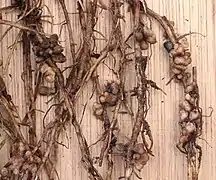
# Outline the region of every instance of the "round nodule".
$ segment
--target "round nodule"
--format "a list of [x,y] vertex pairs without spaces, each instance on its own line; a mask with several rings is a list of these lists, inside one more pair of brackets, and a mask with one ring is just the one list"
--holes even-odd
[[149,27],[145,26],[143,28],[143,33],[145,37],[150,37],[156,35],[154,33]]
[[42,65],[41,63],[40,71],[41,73],[45,73],[51,69],[51,68],[48,64],[44,63]]
[[64,50],[64,48],[62,46],[58,45],[56,45],[53,49],[53,53],[55,54],[59,54],[63,52]]
[[194,124],[190,122],[189,121],[186,125],[185,129],[189,132],[187,133],[194,133],[192,132],[196,131],[196,127],[195,124]]
[[190,101],[191,97],[192,98],[188,92],[186,95],[185,93],[185,99],[188,101]]
[[143,143],[139,143],[135,145],[133,149],[133,151],[137,153],[142,154],[146,152],[144,148],[144,144]]
[[191,111],[189,117],[190,120],[192,121],[200,118],[200,114],[199,111],[195,110],[193,111]]
[[134,153],[133,158],[135,160],[136,160],[140,159],[141,155],[138,153]]
[[66,62],[66,57],[61,53],[62,54],[57,54],[52,57],[52,60],[57,63],[62,63]]
[[8,175],[8,169],[4,167],[1,169],[1,174],[4,178],[5,177]]
[[55,72],[54,74],[49,72],[47,72],[44,77],[45,81],[49,83],[53,83],[55,80]]
[[50,34],[50,39],[56,41],[58,41],[58,35],[56,34],[52,34],[51,36]]
[[180,56],[176,56],[175,58],[174,56],[174,63],[178,65],[188,65],[186,62],[184,57]]
[[194,90],[194,86],[191,84],[189,85],[185,88],[185,92],[188,93],[192,92]]
[[174,48],[174,46],[172,42],[170,40],[166,40],[163,44],[164,47],[168,53]]
[[175,77],[179,80],[181,80],[185,77],[184,76],[183,74],[179,74]]
[[153,44],[157,43],[157,40],[155,35],[151,36],[150,36],[145,39],[145,41],[146,41],[151,44]]
[[176,74],[178,74],[176,75],[181,74],[182,71],[174,67],[171,68],[172,73]]
[[183,65],[179,65],[175,64],[171,67],[178,69],[182,71],[184,71],[188,68],[187,67]]
[[144,38],[143,33],[138,31],[139,32],[135,32],[134,34],[134,38],[135,36],[136,41],[141,42]]
[[100,109],[96,109],[94,112],[96,116],[101,116],[102,115],[104,110],[102,109],[104,108],[99,108]]
[[102,104],[106,102],[106,97],[103,95],[102,94],[99,98],[100,103],[102,103]]
[[182,107],[185,111],[189,112],[193,109],[192,108],[189,102],[185,100],[180,103],[180,107]]
[[96,102],[94,103],[92,109],[93,107],[93,111],[95,111],[97,109],[103,108],[103,106],[99,103]]
[[179,141],[180,143],[184,143],[188,141],[188,135],[184,135],[180,137]]
[[179,112],[180,119],[181,121],[185,121],[188,117],[189,113],[183,109],[182,108]]
[[146,50],[150,47],[149,46],[147,42],[143,40],[144,41],[142,41],[139,43],[141,51],[142,50]]

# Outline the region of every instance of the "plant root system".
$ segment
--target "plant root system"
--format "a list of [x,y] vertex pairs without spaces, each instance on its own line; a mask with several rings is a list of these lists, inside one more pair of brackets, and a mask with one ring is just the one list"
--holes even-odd
[[[151,55],[145,55],[158,40],[151,26],[146,21],[146,17],[156,20],[163,28],[165,40],[163,45],[169,55],[171,78],[169,82],[173,79],[184,86],[184,98],[179,107],[179,117],[180,137],[176,147],[186,155],[188,163],[188,179],[197,180],[201,162],[202,149],[195,141],[202,135],[202,110],[199,105],[199,93],[196,66],[191,74],[188,67],[191,63],[191,55],[186,35],[180,36],[174,31],[174,24],[165,17],[158,14],[149,8],[144,0],[128,0],[124,2],[117,0],[109,0],[107,5],[104,0],[81,1],[77,0],[77,14],[79,19],[81,36],[81,43],[76,43],[65,0],[58,0],[59,5],[62,9],[65,17],[65,22],[69,37],[70,59],[66,56],[58,34],[47,34],[44,30],[42,23],[43,6],[42,0],[33,1],[11,0],[11,6],[1,9],[16,8],[19,12],[18,19],[14,22],[0,18],[0,23],[9,26],[8,30],[2,36],[1,41],[12,28],[20,28],[20,35],[14,44],[22,37],[23,53],[23,70],[22,79],[24,83],[25,103],[25,117],[21,119],[12,98],[8,93],[3,77],[0,75],[0,111],[1,127],[9,137],[11,144],[10,157],[8,161],[0,171],[0,180],[34,180],[39,179],[40,173],[44,169],[49,180],[59,179],[55,166],[56,161],[51,157],[54,153],[57,159],[56,147],[63,144],[58,142],[60,136],[70,124],[74,129],[78,140],[81,156],[81,162],[91,180],[112,180],[115,163],[114,156],[121,156],[125,165],[124,175],[118,179],[130,179],[134,174],[139,180],[138,172],[142,170],[154,154],[152,150],[153,146],[153,133],[150,127],[151,121],[147,121],[146,117],[150,107],[149,99],[150,95],[149,88],[153,88],[167,95],[154,81],[148,79],[146,71]],[[104,177],[98,171],[89,148],[95,144],[89,146],[82,129],[81,124],[88,101],[84,105],[81,122],[76,113],[77,99],[88,82],[93,85],[92,95],[89,100],[96,96],[92,107],[94,120],[99,120],[103,125],[103,133],[97,143],[101,140],[101,147],[100,152],[96,158],[99,167],[106,165],[107,169]],[[36,100],[41,96],[46,96],[55,101],[44,114],[43,125],[41,136],[37,136],[36,131],[38,117],[36,115]],[[122,132],[119,115],[122,108],[131,118],[132,127],[127,142],[122,142],[119,134]],[[104,64],[109,58],[115,61],[114,67],[108,67],[116,78],[101,83],[97,71],[98,66]],[[111,18],[111,30],[108,36],[96,30],[100,11],[107,11]],[[129,5],[128,12],[132,14],[133,28],[131,34],[125,39],[121,23],[125,21],[121,8],[125,4]],[[131,61],[135,65],[134,70],[136,78],[136,85],[129,91],[125,91],[126,68]],[[103,37],[107,44],[97,53],[97,40],[95,32]],[[46,116],[52,108],[56,108],[51,121],[45,123]],[[137,101],[137,107],[131,108],[127,99],[135,97]],[[60,69],[65,62],[71,63],[70,68]],[[25,127],[29,129],[26,134],[21,130]],[[63,74],[66,69],[71,69],[67,75]],[[132,38],[133,46],[128,40]],[[34,53],[34,58],[29,54]]]

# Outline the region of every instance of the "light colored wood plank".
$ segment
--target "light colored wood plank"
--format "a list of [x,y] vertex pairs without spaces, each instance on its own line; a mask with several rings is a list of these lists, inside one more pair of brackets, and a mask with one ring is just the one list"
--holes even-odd
[[[154,139],[154,145],[153,150],[155,157],[150,160],[143,170],[140,175],[143,179],[154,180],[187,180],[187,171],[186,158],[174,147],[179,138],[178,117],[178,107],[179,101],[183,96],[183,89],[173,82],[167,86],[164,84],[170,79],[169,68],[169,62],[167,54],[163,48],[163,32],[156,22],[153,21],[153,28],[158,38],[158,43],[152,46],[153,55],[149,64],[148,71],[148,77],[156,82],[167,94],[166,96],[159,92],[154,90],[150,90],[151,96],[151,107],[147,118],[151,127]],[[216,45],[216,4],[214,0],[197,0],[196,2],[191,0],[156,0],[152,1],[148,0],[147,2],[150,8],[174,21],[179,33],[198,32],[206,36],[196,35],[188,36],[193,60],[192,65],[197,67],[201,99],[200,104],[203,109],[203,113],[208,115],[210,106],[216,108],[216,53],[215,49]],[[60,140],[70,148],[59,146],[58,151],[59,155],[56,167],[61,180],[83,180],[87,179],[87,174],[82,167],[80,160],[81,158],[77,140],[73,127],[69,125],[66,132],[62,133]],[[216,178],[216,166],[215,143],[216,131],[215,112],[211,118],[204,118],[204,126],[202,138],[206,140],[210,145],[200,138],[199,142],[203,149],[203,157],[200,175],[200,180],[208,180]],[[18,44],[16,49],[11,59],[8,73],[5,77],[9,91],[18,107],[22,118],[24,114],[24,100],[23,83],[21,79],[22,67],[22,45]],[[93,143],[102,135],[102,122],[100,122],[93,117],[91,107],[95,100],[95,96],[88,104],[82,124],[83,131],[87,138],[89,144]],[[4,62],[9,54],[7,47],[13,43],[19,30],[14,28],[8,34],[1,43],[0,56]],[[108,38],[111,28],[111,20],[108,12],[101,12],[96,28]],[[50,9],[54,18],[54,23],[62,22],[64,19],[63,13],[57,1],[49,0],[43,1]],[[83,109],[83,105],[88,99],[91,94],[92,85],[89,83],[80,96],[76,108],[79,120]],[[72,63],[70,59],[69,40],[66,26],[63,26],[61,37],[61,44],[65,47],[65,51],[68,61],[60,67],[68,66]],[[122,137],[131,134],[131,122],[129,117],[123,115],[119,117],[119,124],[122,129],[121,133]],[[123,34],[126,38],[132,30],[131,17],[126,7],[121,10],[125,17],[126,23],[122,23]],[[132,88],[135,84],[134,64],[132,63],[127,69],[126,81],[127,85],[126,89]],[[80,42],[79,36],[80,36],[78,15],[74,14],[70,14],[71,21],[73,28],[73,34],[76,39],[76,42]],[[114,77],[107,67],[100,65],[97,70],[100,76],[99,78],[101,83]],[[121,158],[115,158],[116,162],[113,180],[123,174],[123,164]],[[60,33],[60,26],[44,23],[44,28],[47,33]],[[39,136],[42,131],[42,120],[43,114],[37,112],[37,135]],[[45,111],[50,105],[45,105],[46,98],[41,97],[37,102],[37,108]],[[0,161],[0,166],[4,165],[8,155],[7,148],[0,150],[0,157],[4,156]],[[14,20],[18,14],[7,11],[6,15],[3,11],[3,19]],[[76,12],[76,5],[75,1],[67,1],[68,12]],[[101,142],[90,150],[93,156],[98,156],[100,150]],[[104,40],[97,43],[99,52],[105,45]],[[0,6],[2,7],[10,4],[10,0],[0,1]],[[8,26],[0,25],[0,34],[1,36]],[[113,66],[111,59],[107,58],[105,62],[109,66]],[[104,168],[99,168],[102,175],[105,175]],[[44,7],[44,15],[49,12]],[[47,120],[51,120],[52,116],[51,114]],[[133,107],[137,106],[133,100]],[[102,36],[96,34],[97,38]],[[32,59],[34,62],[34,57],[32,54]],[[7,75],[11,74],[12,78]],[[66,137],[68,135],[69,142]]]

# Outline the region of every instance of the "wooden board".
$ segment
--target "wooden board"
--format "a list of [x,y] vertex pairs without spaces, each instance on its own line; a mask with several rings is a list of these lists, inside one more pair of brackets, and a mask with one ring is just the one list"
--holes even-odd
[[[155,157],[150,160],[140,174],[143,179],[154,180],[187,180],[187,168],[185,156],[178,151],[175,146],[179,136],[178,117],[178,105],[180,100],[183,96],[183,89],[177,84],[173,82],[167,86],[165,85],[170,77],[168,56],[163,47],[163,30],[153,21],[153,29],[155,32],[158,40],[157,44],[152,46],[152,57],[148,69],[148,78],[154,80],[167,94],[167,95],[155,90],[150,90],[151,95],[150,100],[151,107],[147,119],[151,127],[154,139],[154,143],[153,152]],[[192,66],[197,66],[198,76],[198,82],[200,90],[200,104],[203,109],[203,114],[207,116],[210,112],[210,107],[216,108],[216,38],[216,4],[215,0],[156,0],[152,1],[148,0],[147,2],[150,8],[162,15],[175,22],[175,26],[180,34],[191,32],[198,32],[203,35],[195,34],[188,36],[190,47],[192,54]],[[1,42],[0,49],[0,62],[3,62],[3,68],[9,65],[4,77],[7,83],[7,87],[19,111],[22,118],[25,113],[23,83],[20,77],[23,71],[22,54],[22,43],[18,43],[10,59],[9,57],[11,50],[9,46],[13,44],[20,29],[13,28]],[[83,180],[87,179],[87,174],[82,166],[80,153],[77,140],[72,126],[69,126],[61,136],[60,142],[64,143],[68,147],[59,146],[57,163],[56,167],[61,180]],[[202,138],[198,141],[203,150],[202,162],[200,176],[200,180],[210,180],[216,178],[216,159],[215,146],[216,128],[215,113],[210,117],[204,119],[204,126]],[[102,131],[102,122],[100,122],[93,117],[91,107],[95,100],[95,97],[88,102],[82,123],[82,128],[89,145],[93,143],[100,138]],[[46,34],[55,33],[59,34],[61,29],[60,23],[64,21],[64,15],[57,1],[53,0],[44,0],[44,4],[48,6],[53,17],[54,25],[44,22],[44,27]],[[79,35],[80,36],[78,15],[73,13],[76,12],[76,1],[65,0],[73,28],[73,32],[76,42],[80,42]],[[111,29],[109,13],[104,11],[100,14],[97,26],[97,30],[108,36]],[[79,120],[82,117],[83,106],[92,94],[92,85],[89,83],[81,94],[76,108]],[[65,48],[64,52],[69,60],[62,67],[71,65],[70,59],[68,35],[66,26],[62,26],[61,37],[61,43]],[[122,129],[121,134],[123,138],[131,133],[131,119],[126,115],[119,116],[119,122]],[[126,23],[122,22],[122,28],[126,38],[132,31],[131,17],[126,6],[122,10]],[[104,66],[99,66],[97,70],[100,76],[100,81],[102,84],[106,80],[115,78],[105,64]],[[135,85],[134,64],[133,63],[127,68],[126,82],[127,87],[132,87]],[[123,174],[123,164],[121,158],[116,157],[115,169],[113,179],[116,179]],[[2,11],[2,18],[13,21],[17,18],[18,12],[14,11]],[[0,168],[4,165],[7,160],[8,155],[7,145],[0,152]],[[49,98],[40,97],[37,103],[37,108],[45,111],[50,105],[45,103]],[[37,135],[39,136],[42,130],[42,118],[44,114],[37,112]],[[98,156],[101,143],[91,148],[92,157]],[[1,0],[0,7],[10,5],[10,0]],[[0,37],[9,26],[0,25]],[[98,52],[104,47],[105,43],[102,39],[98,44]],[[113,66],[113,62],[109,59],[104,60],[108,66]],[[44,5],[44,15],[50,14],[48,10]],[[99,168],[102,175],[106,175],[103,168]],[[52,118],[52,113],[50,113],[47,122]],[[34,57],[32,54],[32,64],[34,65]],[[52,18],[43,18],[50,21]],[[137,104],[133,102],[133,108]],[[96,36],[102,38],[97,33]],[[0,138],[3,139],[3,134]]]

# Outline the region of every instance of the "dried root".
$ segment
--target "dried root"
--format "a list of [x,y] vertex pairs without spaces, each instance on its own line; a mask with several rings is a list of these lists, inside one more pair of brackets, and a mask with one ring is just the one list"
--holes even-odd
[[[148,153],[152,154],[151,153],[152,144],[149,148],[147,142],[146,144],[145,135],[149,136],[148,137],[153,145],[153,141],[149,127],[144,124],[148,124],[145,120],[146,114],[148,110],[147,89],[147,82],[145,73],[147,61],[147,57],[143,57],[143,56],[139,54],[136,58],[136,74],[138,82],[137,87],[136,93],[138,101],[138,110],[136,116],[136,120],[134,124],[132,134],[129,142],[126,159],[127,166],[126,167],[125,174],[125,178],[130,178],[130,177],[134,171],[134,169],[136,169],[140,171],[142,169],[149,159],[148,154]],[[142,133],[142,137],[143,141],[143,144],[137,143],[138,137],[141,133],[142,132],[142,126],[143,128],[143,132],[148,132],[147,134]],[[136,150],[138,152],[138,150],[143,153],[140,153],[136,154]],[[137,147],[135,151],[134,153],[134,147]]]
[[188,42],[186,37],[182,36],[178,37],[177,33],[175,32],[173,26],[175,25],[171,22],[164,16],[163,17],[156,13],[154,11],[147,7],[147,5],[145,2],[146,6],[146,13],[151,17],[157,20],[158,22],[163,28],[165,32],[165,37],[166,39],[164,43],[164,47],[169,54],[170,64],[170,70],[173,75],[171,79],[167,84],[173,79],[174,79],[178,82],[182,82],[184,86],[189,78],[190,74],[191,73],[187,73],[187,68],[190,63],[191,65],[191,54],[188,48],[189,48]]
[[177,147],[181,152],[187,154],[188,166],[188,179],[193,180],[198,180],[198,176],[201,162],[202,153],[202,149],[196,142],[197,138],[202,134],[202,111],[199,105],[199,92],[197,82],[197,76],[196,67],[193,67],[193,82],[188,82],[191,77],[191,73],[187,71],[188,67],[191,63],[191,54],[189,50],[189,46],[187,40],[185,36],[189,34],[177,37],[179,36],[173,29],[174,24],[169,21],[166,17],[162,17],[147,7],[145,2],[146,8],[146,13],[151,17],[158,21],[158,22],[163,28],[165,32],[165,38],[164,47],[169,54],[170,64],[170,71],[172,72],[173,76],[167,84],[173,79],[174,79],[183,84],[184,88],[185,95],[184,99],[180,104],[179,116],[180,118],[179,123],[181,134]]
[[[59,44],[58,39],[59,39],[58,35],[54,34],[47,36],[43,33],[43,28],[41,24],[41,1],[38,1],[37,4],[30,4],[25,1],[20,4],[16,2],[14,3],[20,8],[20,16],[24,23],[30,27],[20,26],[14,23],[6,22],[8,24],[19,28],[20,27],[28,34],[28,38],[24,40],[31,44],[33,52],[36,57],[36,61],[38,68],[37,77],[35,87],[33,85],[34,92],[34,102],[36,99],[38,94],[43,95],[52,95],[59,91],[61,95],[57,114],[52,121],[44,127],[42,135],[38,143],[30,146],[28,141],[22,137],[15,119],[14,115],[8,110],[12,109],[10,100],[4,100],[9,97],[6,92],[4,83],[2,86],[2,94],[6,97],[2,97],[2,107],[8,114],[4,115],[3,118],[4,123],[7,129],[14,128],[14,130],[9,130],[14,143],[24,144],[24,150],[19,151],[12,153],[9,161],[2,170],[2,175],[1,179],[15,179],[19,180],[28,179],[36,179],[42,168],[49,169],[47,162],[49,161],[50,155],[54,150],[58,138],[68,122],[71,121],[77,133],[77,136],[82,154],[82,162],[89,174],[90,179],[102,180],[101,176],[95,168],[92,161],[88,146],[79,124],[77,121],[73,105],[74,101],[70,98],[68,94],[71,90],[67,87],[65,87],[64,78],[61,71],[56,64],[65,62],[66,58],[63,53],[63,47]],[[82,65],[77,68],[82,71],[80,79],[75,83],[80,84],[84,77],[83,70],[82,68],[86,67],[87,62],[83,61]],[[30,113],[27,111],[25,118],[25,123],[21,122],[19,125],[27,124],[30,128],[32,125],[30,119]],[[88,17],[94,17],[93,11],[95,8],[94,4],[90,3],[89,9],[93,14],[88,13]],[[26,85],[30,87],[33,84],[25,79]],[[92,28],[93,32],[92,20],[90,20],[88,26]],[[72,88],[75,93],[80,89],[76,87]],[[51,177],[51,171],[47,171],[49,177],[52,179],[55,177]],[[69,78],[67,84],[74,79]],[[44,145],[45,149],[41,150],[42,144]],[[28,72],[32,73],[32,69],[28,69]],[[30,108],[35,108],[32,104],[30,104]],[[92,40],[90,35],[90,39],[86,39],[90,42]],[[91,47],[91,46],[85,47],[83,49]],[[87,53],[91,53],[90,51],[86,51]],[[8,118],[8,122],[4,120]],[[30,109],[32,112],[34,109]],[[42,152],[38,155],[36,154]],[[86,53],[84,57],[86,57]]]
[[[185,85],[186,82],[189,77],[188,77],[190,74],[186,72],[187,68],[188,65],[191,64],[192,60],[191,59],[191,54],[188,50],[188,45],[187,43],[183,44],[184,43],[179,42],[173,45],[171,41],[170,42],[169,40],[164,42],[164,46],[169,53],[170,60],[170,64],[171,72],[172,72],[175,79],[182,82]],[[187,42],[187,40],[185,37],[185,41]]]
[[9,161],[1,170],[0,175],[1,173],[0,179],[4,180],[5,179],[32,179],[36,176],[37,170],[41,162],[41,154],[42,153],[38,152],[33,153],[33,149],[31,148],[27,145],[21,142],[19,142],[12,145],[11,153],[11,157]]
[[181,152],[186,154],[187,155],[188,163],[188,173],[189,177],[187,178],[194,180],[198,179],[198,176],[201,162],[202,150],[200,146],[196,143],[197,138],[202,134],[202,112],[200,107],[199,106],[199,92],[196,77],[197,76],[195,67],[193,67],[193,82],[190,83],[186,86],[185,91],[185,100],[180,103],[180,119],[179,123],[181,130],[181,136],[177,145],[177,147]]
[[139,143],[135,145],[133,150],[134,154],[133,152],[133,158],[132,163],[133,163],[136,170],[141,171],[148,161],[149,159],[148,151],[147,153],[146,151],[143,143]]
[[[185,89],[184,99],[180,104],[179,114],[180,118],[179,122],[181,133],[177,146],[179,150],[187,155],[190,174],[193,180],[198,179],[198,175],[201,161],[202,151],[201,147],[196,143],[196,139],[202,134],[202,112],[199,106],[199,93],[196,78],[196,71],[194,67],[193,82],[189,82],[191,74],[187,70],[192,61],[187,40],[184,35],[179,37],[174,31],[173,24],[164,17],[162,17],[147,7],[146,2],[138,0],[127,1],[134,18],[134,29],[129,37],[133,36],[135,43],[135,67],[137,83],[133,90],[133,96],[137,97],[138,104],[136,118],[127,103],[124,83],[125,67],[129,61],[126,54],[128,47],[123,37],[120,22],[124,18],[121,14],[120,8],[122,4],[119,0],[110,0],[109,8],[100,0],[87,1],[86,4],[79,0],[77,6],[83,40],[79,48],[75,53],[75,43],[73,37],[72,28],[64,0],[58,0],[64,13],[69,34],[71,55],[73,62],[69,76],[65,80],[58,63],[66,63],[66,58],[63,53],[64,49],[59,42],[59,38],[57,34],[45,35],[41,21],[42,8],[40,0],[35,3],[24,1],[13,0],[12,5],[19,8],[20,14],[17,22],[22,21],[24,25],[0,19],[1,24],[11,25],[8,31],[13,27],[20,28],[26,36],[24,45],[28,46],[32,45],[32,50],[35,56],[36,66],[36,82],[33,87],[31,62],[27,62],[28,56],[24,62],[26,76],[24,76],[25,90],[29,96],[25,103],[29,105],[24,120],[18,122],[19,116],[9,94],[7,94],[5,83],[0,75],[0,107],[2,126],[7,128],[6,133],[10,136],[13,142],[10,160],[0,171],[0,179],[32,180],[37,178],[42,168],[46,169],[49,178],[53,179],[48,164],[53,164],[49,157],[54,151],[60,135],[70,121],[75,129],[81,152],[83,166],[87,171],[91,180],[100,180],[104,179],[95,167],[90,153],[89,147],[76,116],[75,107],[78,94],[88,81],[92,80],[97,93],[97,99],[92,107],[94,116],[103,122],[102,146],[100,154],[97,158],[100,167],[105,161],[107,165],[106,180],[113,180],[112,174],[115,163],[113,158],[114,154],[123,157],[125,164],[125,173],[123,178],[130,179],[133,173],[140,179],[136,172],[142,170],[152,156],[153,138],[151,130],[146,118],[147,113],[150,107],[148,90],[149,86],[166,94],[154,81],[147,79],[146,74],[147,63],[150,57],[144,56],[142,51],[150,49],[151,45],[157,43],[156,35],[150,27],[142,21],[142,16],[152,17],[158,21],[165,31],[165,39],[164,46],[169,54],[170,68],[174,79],[183,84]],[[38,95],[49,96],[53,95],[58,103],[50,107],[46,115],[53,106],[57,106],[53,120],[44,127],[42,135],[36,145],[35,128],[36,124],[35,101]],[[100,53],[96,53],[96,39],[94,35],[97,18],[98,3],[103,10],[109,10],[112,17],[112,31],[109,38],[103,38],[108,40],[106,46]],[[107,81],[101,91],[96,69],[110,54],[118,63],[118,69],[111,69],[117,80]],[[118,111],[123,104],[134,121],[131,136],[126,144],[121,142],[118,134],[121,130],[118,123]],[[23,125],[29,127],[30,140],[25,139],[18,128]],[[112,118],[109,114],[112,109]],[[137,141],[140,137],[142,142]]]
[[155,44],[157,42],[156,37],[156,36],[152,30],[146,26],[145,26],[141,24],[139,26],[134,33],[134,36],[136,41],[139,45],[141,50],[147,50],[149,48],[149,44]]

